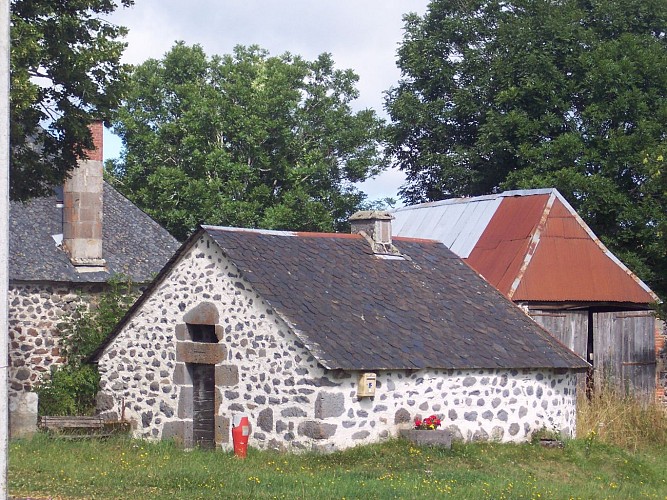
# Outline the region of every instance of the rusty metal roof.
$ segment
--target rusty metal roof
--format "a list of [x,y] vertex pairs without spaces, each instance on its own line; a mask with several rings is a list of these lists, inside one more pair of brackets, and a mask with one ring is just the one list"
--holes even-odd
[[394,235],[436,239],[444,243],[509,298],[516,301],[559,302],[605,302],[647,304],[659,299],[650,289],[607,249],[558,191],[554,189],[510,191],[494,195],[445,201],[402,208],[395,211],[396,223]]

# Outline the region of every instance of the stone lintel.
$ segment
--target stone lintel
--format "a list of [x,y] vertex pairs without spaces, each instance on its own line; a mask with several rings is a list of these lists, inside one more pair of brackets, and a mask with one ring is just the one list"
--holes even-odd
[[219,321],[219,313],[215,304],[208,302],[202,302],[186,313],[183,317],[183,322],[191,324],[216,325]]
[[192,342],[177,342],[176,349],[177,361],[188,363],[207,364],[216,364],[225,360],[226,356],[226,349],[224,345],[220,344],[216,344]]

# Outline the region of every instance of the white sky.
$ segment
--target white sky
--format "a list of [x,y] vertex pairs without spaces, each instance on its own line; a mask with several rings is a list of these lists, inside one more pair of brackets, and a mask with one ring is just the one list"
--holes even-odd
[[[235,45],[257,44],[274,55],[290,52],[311,60],[324,52],[331,53],[338,69],[354,69],[360,78],[357,87],[361,94],[355,105],[355,109],[372,108],[382,116],[386,116],[383,110],[383,93],[398,82],[400,74],[396,66],[396,52],[403,35],[402,15],[409,12],[425,13],[429,0],[162,0],[136,0],[135,6],[129,9],[119,9],[109,20],[129,28],[128,45],[123,58],[124,62],[138,64],[149,58],[161,58],[179,39],[189,45],[200,44],[208,55],[230,53]],[[372,199],[390,196],[394,197],[404,178],[401,172],[389,171],[361,185],[361,189]],[[120,139],[106,132],[105,137],[105,159],[118,157],[121,146]]]

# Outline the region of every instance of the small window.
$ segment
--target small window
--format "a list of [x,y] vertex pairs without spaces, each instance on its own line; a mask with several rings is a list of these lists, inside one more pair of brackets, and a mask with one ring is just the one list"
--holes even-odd
[[217,343],[218,341],[217,337],[215,333],[215,325],[199,324],[187,324],[188,331],[191,339],[193,342],[206,343]]

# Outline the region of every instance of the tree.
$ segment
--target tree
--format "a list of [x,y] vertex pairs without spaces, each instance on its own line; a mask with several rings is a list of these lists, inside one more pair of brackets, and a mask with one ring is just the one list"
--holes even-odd
[[111,166],[114,182],[130,199],[165,226],[179,239],[185,238],[201,223],[282,229],[328,231],[340,228],[365,196],[352,185],[379,171],[379,141],[384,127],[371,109],[352,113],[349,103],[358,96],[355,86],[358,77],[350,70],[337,70],[330,55],[324,54],[311,63],[291,54],[273,57],[259,47],[236,47],[233,54],[208,58],[201,47],[178,43],[160,60],[151,59],[134,68],[130,80],[130,90],[112,125],[126,147],[121,159]]
[[[94,119],[108,119],[110,111],[118,105],[122,92],[124,67],[118,63],[125,45],[120,39],[126,32],[124,28],[113,25],[97,17],[112,12],[117,8],[114,0],[11,0],[11,84],[10,127],[11,159],[10,194],[13,199],[21,200],[50,193],[51,187],[62,183],[79,158],[85,157],[85,150],[92,147],[92,140],[87,127]],[[133,4],[133,0],[121,0],[121,4],[126,7]]]
[[405,17],[405,38],[399,50],[400,83],[389,92],[386,105],[393,122],[389,131],[388,156],[406,173],[407,181],[399,193],[404,201],[413,203],[457,196],[486,194],[512,188],[557,187],[608,246],[659,293],[667,293],[664,271],[667,258],[656,229],[665,223],[667,199],[656,195],[658,176],[652,175],[646,157],[655,159],[667,143],[667,37],[667,3],[661,0],[464,0],[455,2],[434,0],[423,18],[413,14]]

